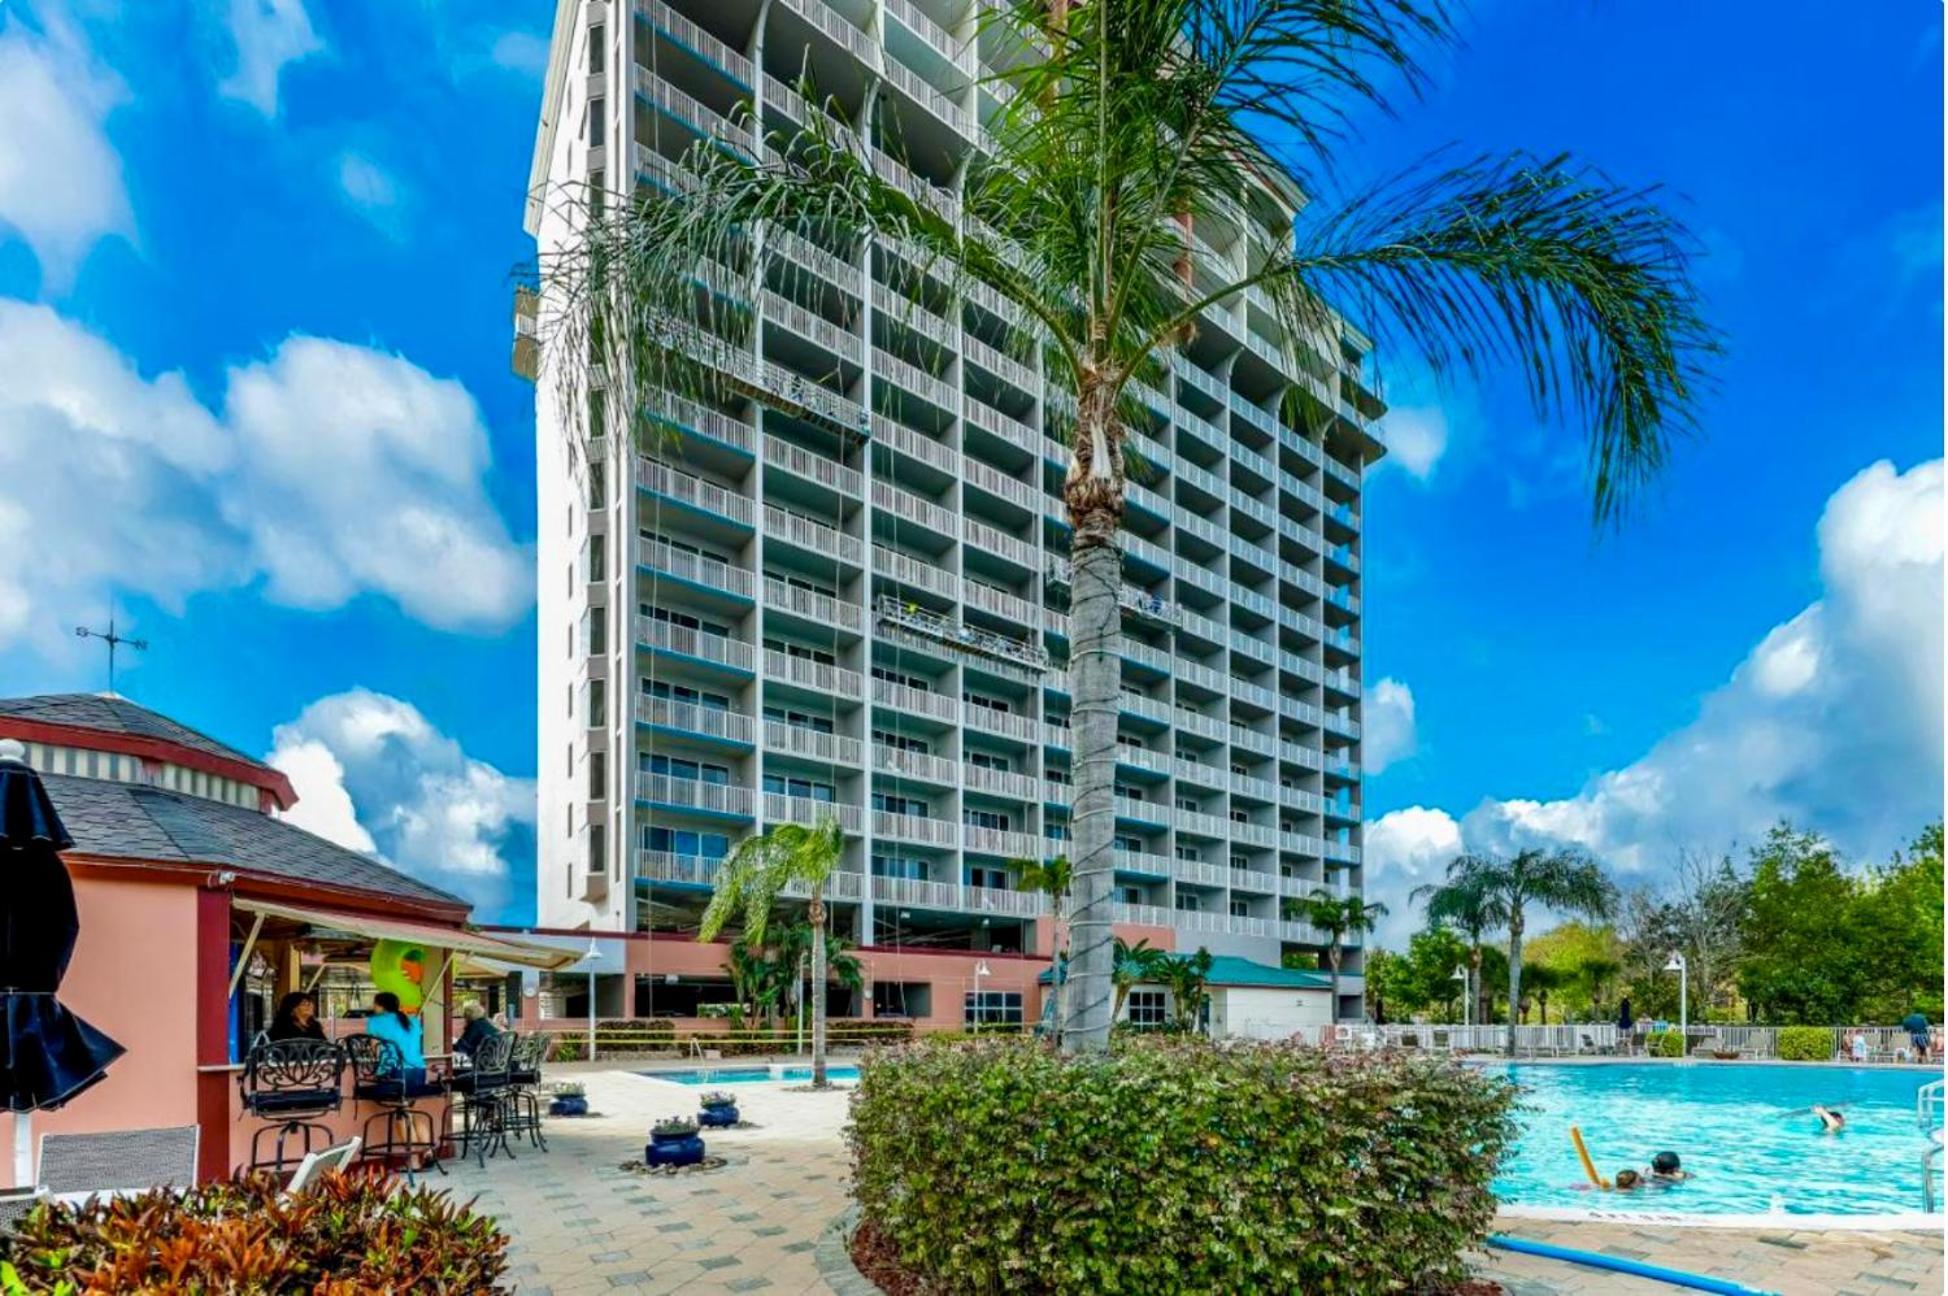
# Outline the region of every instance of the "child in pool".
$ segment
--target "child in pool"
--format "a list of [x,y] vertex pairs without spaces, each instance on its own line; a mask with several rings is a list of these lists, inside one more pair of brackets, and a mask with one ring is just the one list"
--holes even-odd
[[1811,1111],[1819,1120],[1822,1133],[1831,1135],[1843,1132],[1845,1125],[1845,1116],[1836,1110],[1826,1108],[1817,1104],[1812,1106]]
[[1650,1167],[1649,1180],[1653,1183],[1665,1185],[1681,1182],[1689,1178],[1689,1174],[1682,1169],[1680,1157],[1673,1151],[1666,1150],[1655,1154]]
[[1642,1186],[1640,1173],[1633,1169],[1627,1169],[1618,1170],[1614,1180],[1614,1186],[1617,1191],[1633,1191]]

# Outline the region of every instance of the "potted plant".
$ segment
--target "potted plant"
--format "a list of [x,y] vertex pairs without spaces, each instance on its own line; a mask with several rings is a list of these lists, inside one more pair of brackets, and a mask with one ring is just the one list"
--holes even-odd
[[650,1132],[650,1142],[645,1149],[645,1163],[650,1167],[694,1165],[700,1162],[705,1154],[705,1144],[698,1134],[698,1122],[690,1118],[678,1116],[663,1119],[654,1123]]
[[584,1085],[580,1082],[557,1082],[551,1089],[552,1096],[549,1108],[549,1115],[561,1117],[579,1117],[587,1114],[588,1106]]
[[703,1127],[734,1127],[741,1120],[734,1095],[723,1090],[711,1090],[700,1094],[700,1112],[697,1120]]

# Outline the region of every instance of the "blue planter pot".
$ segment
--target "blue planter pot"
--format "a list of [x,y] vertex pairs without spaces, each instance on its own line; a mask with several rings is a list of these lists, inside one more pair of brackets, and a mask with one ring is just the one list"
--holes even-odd
[[705,1143],[697,1133],[682,1135],[661,1135],[652,1133],[650,1142],[645,1149],[645,1163],[651,1167],[666,1166],[685,1166],[699,1163],[705,1155]]
[[549,1108],[549,1115],[563,1117],[577,1117],[586,1115],[588,1111],[588,1103],[585,1096],[558,1096],[552,1099]]
[[697,1118],[699,1124],[704,1127],[733,1127],[741,1121],[740,1113],[735,1103],[702,1107]]

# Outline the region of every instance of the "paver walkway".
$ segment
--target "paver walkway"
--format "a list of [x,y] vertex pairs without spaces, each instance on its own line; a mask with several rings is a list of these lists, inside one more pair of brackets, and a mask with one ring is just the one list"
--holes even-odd
[[[463,1196],[477,1194],[481,1208],[497,1216],[513,1238],[511,1279],[523,1296],[587,1296],[622,1292],[704,1294],[762,1292],[769,1296],[830,1295],[814,1256],[819,1235],[846,1207],[845,1155],[840,1136],[847,1100],[843,1092],[816,1094],[768,1084],[736,1086],[742,1114],[760,1129],[706,1133],[710,1151],[731,1163],[721,1171],[664,1178],[632,1175],[617,1168],[626,1159],[640,1159],[649,1123],[660,1116],[695,1113],[697,1090],[595,1065],[550,1071],[585,1080],[594,1117],[548,1122],[549,1153],[518,1147],[516,1161],[496,1158],[482,1172],[470,1161],[450,1163],[449,1179],[432,1181]],[[1943,1291],[1943,1242],[1941,1233],[1781,1232],[1504,1220],[1502,1232],[1719,1276],[1790,1296],[1900,1296]],[[1496,1251],[1483,1260],[1482,1273],[1503,1282],[1515,1296],[1672,1296],[1675,1289],[1646,1281]]]

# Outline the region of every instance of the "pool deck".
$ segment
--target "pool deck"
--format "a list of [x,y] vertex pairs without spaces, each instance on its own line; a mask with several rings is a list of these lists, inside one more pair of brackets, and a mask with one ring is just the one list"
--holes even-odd
[[[550,1078],[574,1077],[586,1083],[593,1116],[548,1122],[549,1153],[518,1147],[516,1161],[496,1157],[482,1172],[471,1160],[449,1164],[450,1176],[429,1179],[497,1216],[512,1238],[510,1281],[523,1296],[585,1296],[620,1292],[710,1294],[750,1292],[860,1296],[830,1229],[848,1206],[845,1153],[840,1137],[847,1101],[844,1092],[814,1093],[790,1085],[742,1083],[736,1090],[743,1116],[759,1128],[707,1134],[711,1152],[730,1161],[716,1172],[653,1179],[620,1170],[623,1160],[639,1160],[647,1124],[660,1116],[694,1112],[696,1088],[657,1081],[599,1062],[549,1069]],[[1791,1231],[1769,1228],[1672,1227],[1652,1222],[1580,1222],[1504,1218],[1497,1227],[1508,1234],[1727,1278],[1787,1296],[1895,1296],[1944,1290],[1942,1232]],[[1672,1296],[1674,1287],[1530,1257],[1493,1252],[1480,1259],[1480,1273],[1503,1283],[1513,1296]]]

